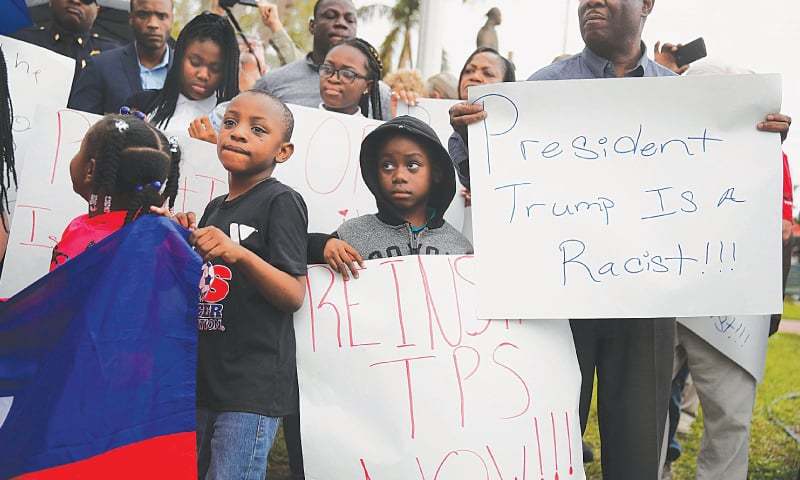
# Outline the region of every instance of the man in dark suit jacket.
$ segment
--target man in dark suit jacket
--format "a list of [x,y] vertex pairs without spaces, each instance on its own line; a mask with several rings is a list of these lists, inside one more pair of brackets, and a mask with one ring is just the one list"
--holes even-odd
[[106,52],[91,59],[73,87],[68,105],[71,108],[97,114],[116,113],[130,96],[145,89],[161,89],[172,61],[173,52],[167,43],[172,25],[173,15],[172,0],[133,0],[131,4],[130,23],[134,33],[135,43]]

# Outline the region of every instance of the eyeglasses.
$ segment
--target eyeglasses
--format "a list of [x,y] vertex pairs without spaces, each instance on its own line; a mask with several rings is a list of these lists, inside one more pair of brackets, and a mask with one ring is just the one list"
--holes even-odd
[[322,78],[329,78],[335,75],[341,81],[348,84],[352,83],[358,78],[366,80],[368,78],[346,68],[338,69],[329,64],[323,64],[319,66],[319,76]]
[[85,5],[90,5],[97,2],[95,1],[97,0],[80,0],[81,3]]

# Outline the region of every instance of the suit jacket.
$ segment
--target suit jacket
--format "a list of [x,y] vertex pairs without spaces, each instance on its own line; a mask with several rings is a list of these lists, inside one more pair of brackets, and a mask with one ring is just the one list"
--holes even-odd
[[[90,60],[73,87],[68,104],[69,108],[97,114],[117,113],[119,109],[131,95],[142,91],[139,64],[134,42],[125,46],[100,54]],[[173,60],[173,49],[168,50],[170,68]]]

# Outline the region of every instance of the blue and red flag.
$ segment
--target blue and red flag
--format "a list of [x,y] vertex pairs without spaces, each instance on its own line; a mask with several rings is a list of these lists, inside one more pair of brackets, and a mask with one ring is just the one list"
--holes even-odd
[[0,0],[0,4],[2,13],[0,17],[0,34],[7,35],[15,32],[20,29],[31,25],[32,23],[25,0]]
[[4,422],[0,413],[0,478],[40,478],[171,479],[196,478],[195,431],[196,321],[201,260],[186,242],[187,231],[163,217],[145,216],[120,230],[0,305],[0,396],[12,401]]

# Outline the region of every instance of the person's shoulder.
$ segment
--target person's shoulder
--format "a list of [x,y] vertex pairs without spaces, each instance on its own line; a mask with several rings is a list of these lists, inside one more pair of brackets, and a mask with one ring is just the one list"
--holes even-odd
[[25,27],[9,35],[12,38],[41,46],[51,37],[49,30],[45,25],[35,25],[33,26]]
[[439,235],[443,236],[446,241],[451,244],[453,250],[448,253],[455,255],[458,254],[473,254],[473,247],[471,243],[464,234],[451,225],[449,222],[445,221],[443,225],[439,229]]
[[572,56],[546,66],[537,71],[528,78],[528,81],[549,80],[553,80],[562,79],[567,70],[575,64],[578,60],[578,55],[574,55]]
[[127,54],[127,51],[130,47],[130,45],[116,45],[114,48],[107,49],[96,55],[92,56],[92,62],[100,64],[107,64],[116,60],[120,57]]
[[93,50],[99,50],[100,52],[104,52],[113,50],[121,46],[119,42],[96,31],[92,31],[89,35],[92,45]]
[[273,208],[286,209],[288,205],[296,205],[302,212],[307,212],[307,207],[301,194],[291,187],[272,177],[261,184],[256,186],[252,196],[254,202],[262,203],[267,208]]
[[337,233],[341,236],[348,236],[356,232],[361,232],[366,230],[376,232],[382,228],[388,228],[392,227],[384,223],[374,214],[366,214],[344,221],[337,229]]
[[652,59],[648,59],[651,67],[655,73],[654,77],[655,76],[659,77],[672,76],[679,76],[675,72],[661,65]]
[[269,71],[258,81],[256,87],[261,83],[269,84],[277,82],[291,81],[292,78],[304,75],[311,69],[306,58],[305,57]]

